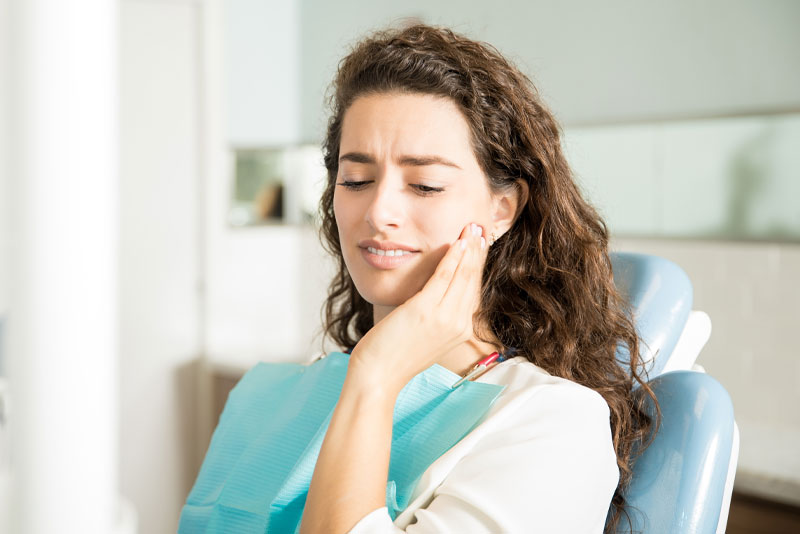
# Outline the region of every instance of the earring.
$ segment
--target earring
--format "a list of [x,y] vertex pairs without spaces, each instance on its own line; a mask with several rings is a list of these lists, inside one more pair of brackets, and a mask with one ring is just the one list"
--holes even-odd
[[490,237],[490,241],[489,245],[491,246],[495,243],[498,238],[495,234],[496,233],[492,232]]

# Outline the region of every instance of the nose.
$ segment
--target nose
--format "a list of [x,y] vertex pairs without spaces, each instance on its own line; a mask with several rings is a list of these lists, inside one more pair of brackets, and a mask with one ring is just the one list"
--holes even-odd
[[381,177],[376,177],[376,186],[372,188],[372,195],[366,210],[365,217],[366,222],[375,230],[380,232],[386,229],[395,229],[399,227],[404,217],[404,210],[402,194],[396,181],[388,179],[385,176]]

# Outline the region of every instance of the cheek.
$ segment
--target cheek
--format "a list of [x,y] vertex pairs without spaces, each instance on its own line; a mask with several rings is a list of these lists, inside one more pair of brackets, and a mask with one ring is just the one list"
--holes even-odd
[[429,203],[415,213],[415,218],[417,225],[417,229],[424,240],[424,244],[428,251],[424,259],[420,264],[416,274],[421,288],[434,272],[448,249],[459,237],[462,229],[469,221],[469,215],[462,202],[452,203],[448,202],[433,206]]
[[425,209],[420,209],[417,216],[417,220],[421,231],[426,237],[427,244],[433,248],[451,244],[459,238],[464,227],[471,222],[482,222],[486,217],[482,210],[474,202],[461,200],[454,202],[447,202],[434,207],[429,206]]
[[346,203],[341,196],[335,194],[333,200],[333,210],[335,219],[339,233],[340,240],[346,236],[347,230],[349,223],[348,215],[352,216],[352,210],[347,208]]
[[339,240],[340,246],[346,265],[350,264],[348,241],[349,243],[348,220],[347,216],[349,212],[342,205],[341,197],[334,195],[333,204],[333,209]]

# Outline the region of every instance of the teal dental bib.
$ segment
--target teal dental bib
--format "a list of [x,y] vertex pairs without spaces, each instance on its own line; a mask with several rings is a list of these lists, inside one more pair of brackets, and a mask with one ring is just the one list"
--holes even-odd
[[[334,352],[310,365],[291,363],[259,363],[244,376],[231,392],[194,485],[182,510],[178,530],[180,534],[211,533],[294,533],[298,532],[309,487],[318,455],[346,376],[349,354]],[[408,506],[413,490],[426,469],[477,425],[506,386],[468,381],[454,390],[450,386],[461,377],[435,363],[413,378],[398,395],[394,411],[389,473],[386,492],[386,505],[393,520]]]

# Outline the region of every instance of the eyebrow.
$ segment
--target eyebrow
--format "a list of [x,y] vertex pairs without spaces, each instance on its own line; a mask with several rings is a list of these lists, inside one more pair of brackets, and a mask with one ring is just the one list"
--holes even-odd
[[[439,164],[456,168],[461,170],[461,167],[447,159],[437,155],[404,155],[399,158],[399,164],[402,166],[423,166]],[[376,164],[375,158],[368,154],[361,152],[349,152],[340,156],[339,162],[348,161],[356,163],[369,164]]]

